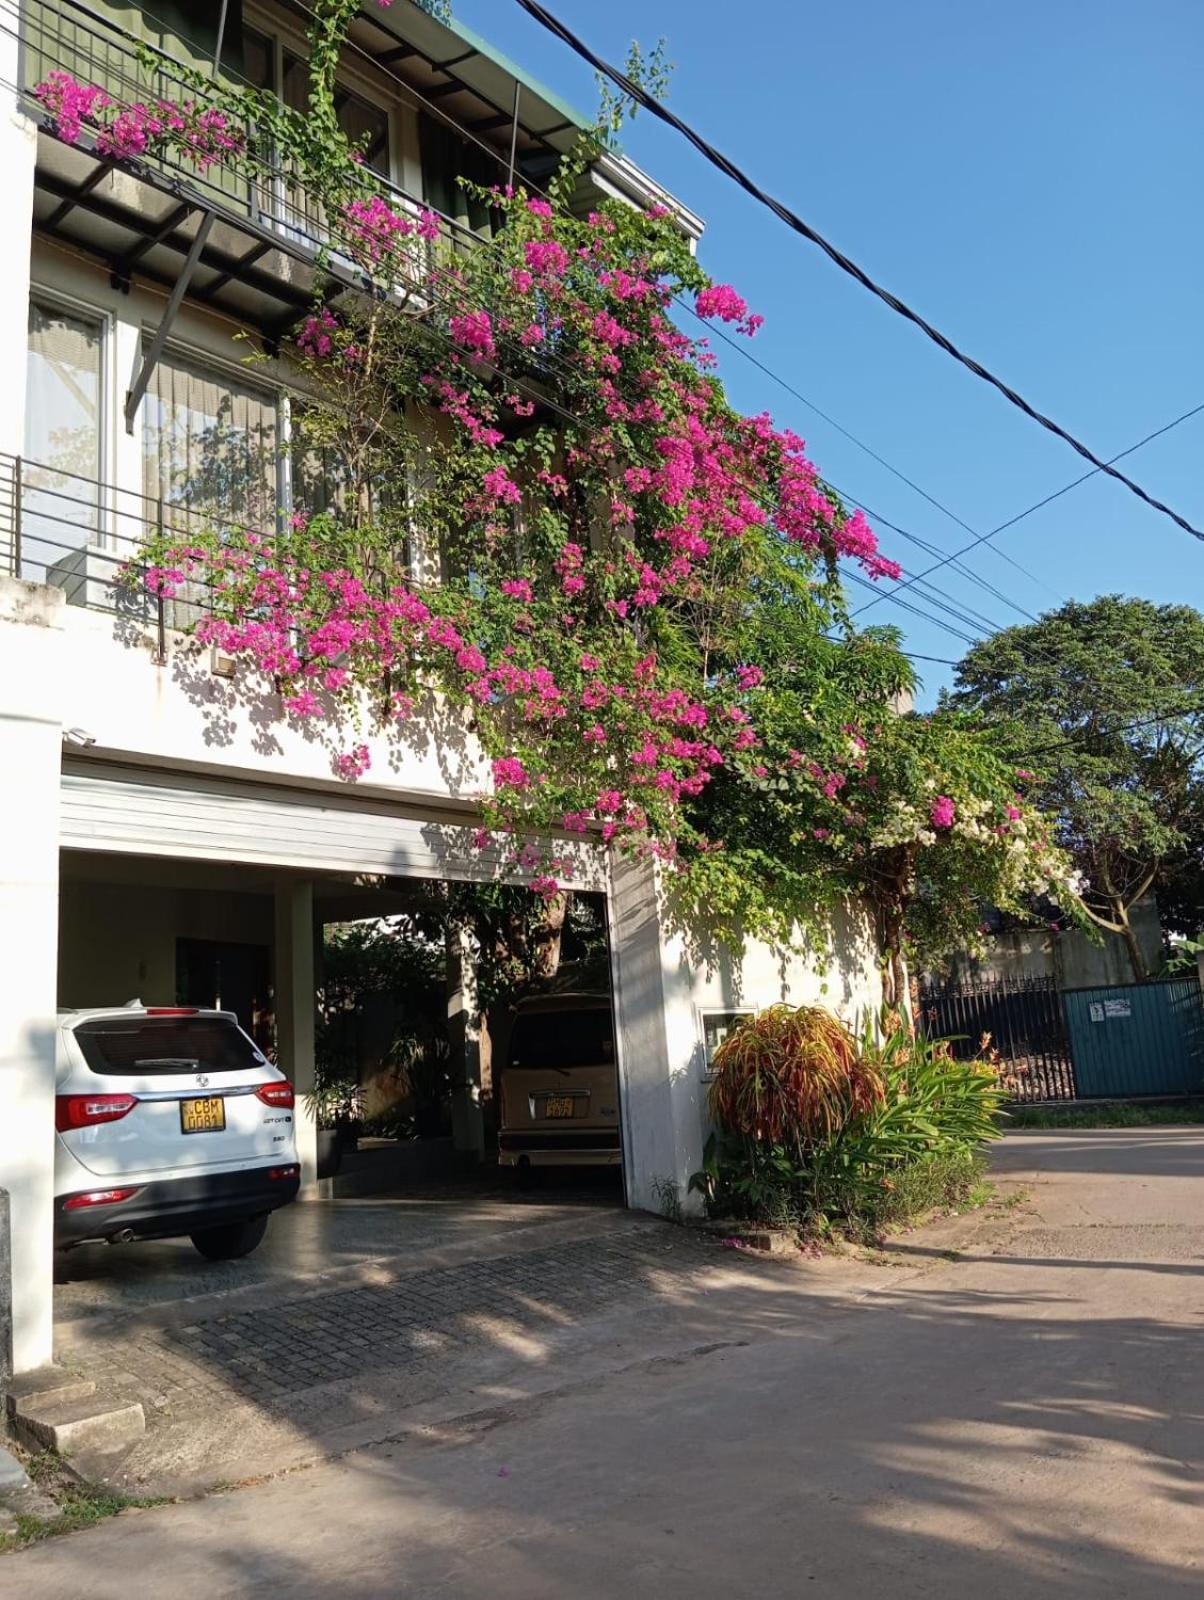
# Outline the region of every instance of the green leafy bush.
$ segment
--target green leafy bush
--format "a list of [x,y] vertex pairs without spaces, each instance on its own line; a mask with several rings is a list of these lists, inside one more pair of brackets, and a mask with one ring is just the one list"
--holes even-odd
[[935,1206],[964,1203],[982,1177],[981,1146],[997,1135],[1002,1093],[990,1060],[956,1061],[948,1041],[931,1041],[913,1033],[905,1020],[890,1012],[864,1030],[859,1045],[837,1021],[811,1008],[776,1007],[742,1025],[718,1051],[710,1104],[718,1130],[707,1143],[703,1166],[690,1185],[703,1194],[711,1215],[823,1229],[835,1226],[861,1237]]
[[866,1113],[883,1099],[882,1077],[859,1051],[857,1041],[839,1020],[820,1008],[777,1005],[736,1025],[715,1054],[713,1064],[715,1075],[709,1094],[711,1114],[720,1127],[762,1143],[802,1150],[820,1140],[833,1137],[856,1115]]

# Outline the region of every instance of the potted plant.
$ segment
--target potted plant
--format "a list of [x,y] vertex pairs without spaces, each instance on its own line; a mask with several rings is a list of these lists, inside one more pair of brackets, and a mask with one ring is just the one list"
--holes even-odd
[[314,1089],[303,1095],[306,1109],[317,1125],[317,1174],[319,1178],[333,1176],[339,1170],[343,1152],[356,1149],[363,1115],[363,1092],[356,1078],[346,1069],[319,1058],[315,1065]]
[[447,1132],[451,1091],[449,1048],[445,1039],[405,1035],[395,1040],[390,1055],[411,1110],[415,1136],[419,1138],[439,1137]]

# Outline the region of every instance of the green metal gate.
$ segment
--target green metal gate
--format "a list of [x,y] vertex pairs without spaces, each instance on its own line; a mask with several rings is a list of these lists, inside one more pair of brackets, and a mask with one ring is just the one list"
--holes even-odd
[[1078,1098],[1168,1096],[1204,1093],[1204,1000],[1198,980],[1193,978],[1161,983],[1065,991],[1062,995]]

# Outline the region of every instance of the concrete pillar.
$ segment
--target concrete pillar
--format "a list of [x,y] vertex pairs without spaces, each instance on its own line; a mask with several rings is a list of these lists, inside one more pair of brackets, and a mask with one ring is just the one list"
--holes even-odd
[[613,860],[610,942],[623,1132],[626,1203],[639,1210],[662,1211],[664,1203],[657,1186],[673,1185],[684,1214],[701,1210],[700,1198],[688,1194],[689,1177],[700,1168],[706,1121],[701,1078],[695,1067],[697,1047],[685,957],[678,940],[666,935],[657,872],[653,864]]
[[481,1048],[479,1025],[479,1000],[476,978],[474,945],[467,929],[453,928],[448,931],[447,947],[448,1031],[451,1053],[453,1147],[482,1161],[485,1153],[485,1133],[482,1101]]
[[52,1356],[52,1266],[55,1058],[54,1050],[57,991],[59,848],[59,798],[63,731],[62,592],[0,576],[0,772],[4,773],[4,823],[0,833],[0,1183],[11,1195],[12,1363],[18,1373],[47,1363]]
[[295,1121],[298,1155],[301,1167],[301,1199],[317,1197],[317,1122],[305,1099],[315,1087],[315,932],[312,882],[285,876],[276,881],[275,898],[274,994],[277,1037],[277,1063],[295,1085],[297,1097]]

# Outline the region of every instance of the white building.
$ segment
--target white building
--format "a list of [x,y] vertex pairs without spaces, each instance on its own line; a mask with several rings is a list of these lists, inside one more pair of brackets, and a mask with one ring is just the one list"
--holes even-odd
[[[272,982],[281,1063],[303,1090],[313,1074],[313,930],[325,904],[344,917],[367,888],[414,876],[467,877],[500,870],[465,845],[483,772],[470,746],[451,754],[435,739],[378,753],[372,781],[349,788],[332,777],[329,750],[282,723],[273,703],[245,704],[224,662],[187,646],[170,606],[120,601],[113,573],[150,529],[221,509],[243,517],[289,505],[289,376],[274,352],[281,333],[311,301],[316,223],[284,182],[251,185],[165,163],[116,163],[56,139],[29,90],[56,67],[127,99],[171,88],[174,60],[205,66],[224,16],[223,67],[299,105],[305,87],[304,7],[286,0],[139,5],[109,0],[0,0],[0,155],[7,243],[0,255],[0,754],[5,800],[0,860],[0,1186],[11,1191],[14,1368],[28,1370],[51,1359],[53,1020],[56,1007],[125,1002],[172,1003],[197,945],[250,952],[236,982]],[[654,1207],[657,1183],[685,1185],[703,1145],[707,1040],[732,1010],[819,997],[851,1014],[879,996],[874,949],[855,929],[826,975],[762,947],[699,962],[661,920],[653,875],[583,849],[576,880],[609,895],[628,1203]],[[374,136],[370,157],[385,190],[444,212],[446,229],[469,241],[483,224],[454,183],[456,172],[497,180],[499,164],[542,181],[579,132],[580,118],[475,37],[398,0],[387,11],[366,3],[343,61],[347,128]],[[645,204],[654,186],[622,157],[605,156],[582,185],[581,204],[613,193]],[[248,375],[240,332],[271,357]],[[305,1172],[313,1174],[313,1128],[303,1132]],[[160,51],[148,69],[138,43]],[[207,471],[213,440],[222,471]]]

